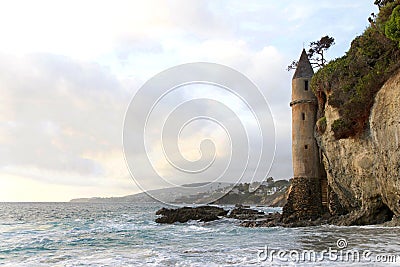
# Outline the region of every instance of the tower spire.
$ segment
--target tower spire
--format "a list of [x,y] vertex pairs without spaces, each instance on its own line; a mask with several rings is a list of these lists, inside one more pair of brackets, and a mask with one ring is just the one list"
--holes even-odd
[[292,79],[303,78],[310,78],[313,76],[314,72],[312,67],[308,58],[308,56],[304,48],[303,49],[300,58],[297,65],[296,70],[294,74]]

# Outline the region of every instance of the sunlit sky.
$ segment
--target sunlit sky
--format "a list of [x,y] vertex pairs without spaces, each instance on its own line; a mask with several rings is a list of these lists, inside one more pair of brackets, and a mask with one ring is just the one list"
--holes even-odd
[[[368,24],[367,17],[377,10],[372,1],[356,0],[243,1],[239,0],[226,1],[188,0],[164,1],[1,1],[0,9],[0,201],[67,201],[72,198],[98,196],[122,196],[140,191],[131,178],[124,160],[122,145],[122,136],[124,115],[131,98],[144,82],[161,71],[179,64],[201,61],[223,64],[242,72],[256,84],[267,98],[275,121],[277,151],[270,175],[277,179],[288,179],[292,176],[291,153],[291,124],[290,101],[292,73],[286,71],[286,66],[300,55],[303,46],[325,35],[334,36],[336,44],[326,53],[330,59],[344,55],[354,37],[362,33]],[[182,154],[190,158],[193,147],[182,144]],[[190,143],[199,137],[186,134]]]

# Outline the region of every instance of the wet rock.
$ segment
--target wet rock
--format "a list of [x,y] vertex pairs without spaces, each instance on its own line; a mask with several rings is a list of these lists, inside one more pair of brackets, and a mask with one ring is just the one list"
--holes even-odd
[[240,225],[240,226],[247,227],[270,227],[277,226],[281,224],[281,214],[277,212],[273,213],[266,214],[262,217],[258,219],[254,220],[246,220],[241,222]]
[[235,204],[235,208],[250,208],[250,205],[245,205],[238,203],[240,204]]
[[175,209],[171,209],[163,208],[157,211],[155,215],[161,215],[163,216],[154,220],[158,223],[164,223],[171,224],[177,222],[183,223],[192,220],[198,220],[204,222],[212,221],[220,219],[220,216],[226,216],[228,212],[222,208],[213,206],[201,206],[197,207],[184,207]]
[[392,220],[384,223],[383,226],[392,227],[396,227],[400,226],[400,218],[395,216],[393,216]]
[[261,217],[261,216],[265,215],[265,213],[261,211],[256,210],[247,208],[244,208],[240,206],[234,208],[228,215],[229,218],[232,218],[242,220],[254,220]]

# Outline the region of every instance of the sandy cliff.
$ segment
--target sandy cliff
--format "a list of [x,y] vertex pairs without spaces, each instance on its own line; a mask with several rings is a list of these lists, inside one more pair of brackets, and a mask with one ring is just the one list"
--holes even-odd
[[400,80],[400,71],[384,84],[375,97],[375,101],[371,113],[367,130],[359,137],[336,140],[331,129],[332,122],[339,117],[337,110],[329,105],[329,100],[325,105],[325,113],[327,129],[323,134],[315,134],[322,152],[324,165],[327,172],[327,177],[330,188],[329,196],[331,213],[338,215],[351,212],[341,223],[350,225],[355,224],[373,224],[391,220],[396,221],[400,214]]

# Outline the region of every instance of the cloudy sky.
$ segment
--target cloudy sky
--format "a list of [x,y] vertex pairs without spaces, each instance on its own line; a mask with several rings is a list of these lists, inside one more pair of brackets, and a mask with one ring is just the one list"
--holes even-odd
[[[303,45],[327,35],[335,37],[336,44],[328,53],[328,57],[333,58],[343,55],[353,38],[362,33],[368,24],[367,19],[371,12],[376,12],[373,1],[357,0],[246,1],[236,0],[227,1],[187,0],[165,1],[3,1],[0,7],[0,201],[67,201],[71,198],[97,196],[118,196],[139,192],[138,188],[130,177],[124,158],[122,139],[125,112],[133,96],[146,81],[161,71],[180,64],[192,62],[211,62],[226,65],[244,74],[258,86],[267,99],[275,122],[276,140],[276,152],[270,175],[277,179],[287,179],[292,176],[291,155],[291,115],[289,105],[292,73],[286,71],[286,66],[300,55]],[[227,145],[225,133],[218,127],[211,131],[213,125],[205,124],[192,125],[193,129],[183,134],[180,149],[183,156],[190,160],[197,160],[201,139],[213,134],[218,157],[224,159]],[[214,94],[210,88],[202,90],[189,90],[192,99]],[[174,101],[166,99],[164,105],[174,105]],[[161,154],[155,154],[151,152],[156,162]],[[160,163],[158,167],[162,173],[164,164]],[[245,111],[241,118],[247,120]],[[187,90],[180,95],[189,94]]]

